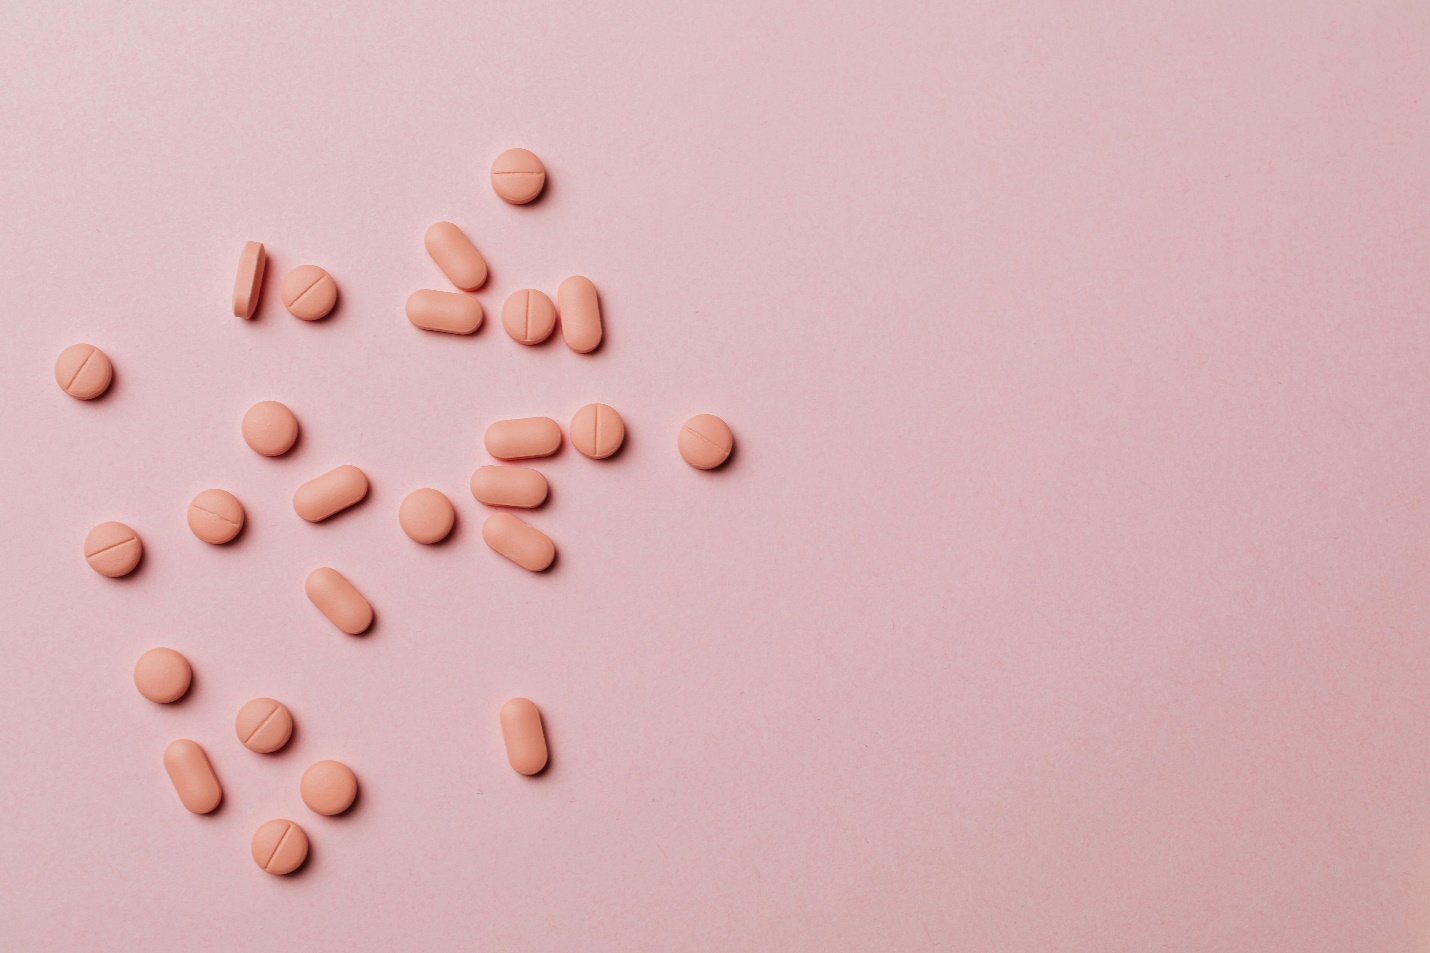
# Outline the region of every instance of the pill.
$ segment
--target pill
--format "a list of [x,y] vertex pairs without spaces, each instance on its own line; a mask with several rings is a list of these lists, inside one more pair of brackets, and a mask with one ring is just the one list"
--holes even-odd
[[253,405],[245,414],[241,426],[243,438],[250,448],[265,456],[273,457],[282,455],[292,448],[298,437],[299,427],[297,418],[288,407],[278,401],[266,400]]
[[335,281],[324,269],[315,265],[300,265],[289,272],[282,281],[280,289],[282,299],[289,312],[302,320],[311,321],[321,319],[331,312],[336,302],[338,290]]
[[357,779],[350,768],[338,761],[324,760],[313,764],[306,769],[300,781],[300,794],[305,804],[316,813],[329,816],[343,813],[352,805],[357,795]]
[[112,578],[125,576],[139,565],[143,551],[142,542],[134,530],[122,523],[110,521],[96,525],[87,535],[84,545],[85,558],[94,571]]
[[500,720],[509,762],[514,770],[528,776],[539,773],[545,766],[548,759],[548,752],[539,710],[533,702],[525,698],[514,698],[505,703],[500,712]]
[[172,742],[165,750],[163,760],[165,768],[184,807],[194,814],[206,814],[217,808],[222,798],[222,789],[203,749],[192,740],[183,739]]
[[491,183],[494,190],[504,201],[514,205],[527,204],[539,196],[544,187],[546,175],[543,163],[534,153],[522,148],[513,148],[501,153],[493,163],[491,171]]
[[455,510],[449,499],[440,491],[430,488],[422,488],[409,493],[399,507],[399,522],[404,532],[412,539],[420,543],[429,544],[440,542],[450,534],[455,520]]
[[499,459],[511,460],[549,456],[559,449],[562,437],[559,425],[549,417],[533,417],[497,421],[488,426],[484,436],[484,443],[488,452]]
[[275,819],[266,822],[257,829],[251,841],[251,854],[256,864],[266,872],[276,875],[285,875],[297,869],[305,861],[309,851],[309,843],[306,833],[296,823],[286,819]]
[[543,571],[551,565],[555,557],[554,543],[545,534],[509,513],[497,512],[488,517],[482,529],[483,539],[490,548],[533,573]]
[[488,465],[478,468],[471,478],[470,487],[474,498],[487,505],[529,508],[540,506],[548,496],[548,485],[544,476],[538,471],[530,468]]
[[55,364],[55,378],[60,387],[69,395],[80,400],[88,400],[98,397],[106,391],[112,382],[113,370],[110,359],[97,347],[87,344],[74,344],[62,351]]
[[480,327],[483,319],[483,311],[480,301],[470,295],[454,292],[446,292],[424,289],[412,293],[407,299],[405,309],[408,320],[417,327],[425,330],[463,335],[472,333]]
[[564,340],[570,348],[580,353],[590,353],[601,344],[603,329],[598,297],[594,284],[586,277],[574,276],[563,280],[559,287],[557,304]]
[[577,411],[570,424],[570,437],[572,445],[581,453],[592,459],[604,459],[615,453],[622,445],[626,433],[622,417],[610,406],[599,403],[585,405]]
[[733,435],[729,427],[721,418],[706,413],[688,419],[681,428],[678,438],[678,449],[684,460],[693,467],[706,470],[715,468],[724,463],[729,456],[733,447]]
[[369,484],[364,472],[355,466],[343,465],[325,473],[302,485],[294,492],[293,505],[296,513],[305,520],[312,522],[322,521],[361,501],[368,492]]
[[551,335],[556,323],[556,309],[550,298],[541,291],[534,289],[524,289],[513,293],[504,302],[502,310],[502,324],[508,335],[521,344],[534,345],[543,342]]
[[293,720],[290,712],[282,703],[270,698],[255,698],[244,704],[239,711],[235,723],[236,734],[240,742],[250,750],[260,753],[271,753],[280,749],[288,743],[293,731]]
[[151,701],[162,704],[175,702],[186,694],[192,682],[192,670],[189,662],[182,654],[170,648],[153,648],[139,657],[133,672],[133,679],[136,687],[142,696]]
[[481,254],[459,227],[450,222],[443,221],[430,226],[423,237],[426,250],[446,276],[455,286],[469,292],[478,290],[487,281],[488,267]]
[[309,598],[332,623],[345,633],[352,635],[361,634],[369,628],[373,619],[373,612],[369,603],[347,579],[334,569],[323,567],[310,572],[305,583],[305,591]]
[[240,257],[233,295],[233,315],[246,319],[251,319],[258,305],[266,264],[266,250],[261,242],[246,242]]
[[233,494],[221,489],[208,489],[198,494],[189,505],[187,516],[188,525],[196,537],[205,542],[216,545],[227,543],[237,536],[244,526],[245,512],[241,503]]

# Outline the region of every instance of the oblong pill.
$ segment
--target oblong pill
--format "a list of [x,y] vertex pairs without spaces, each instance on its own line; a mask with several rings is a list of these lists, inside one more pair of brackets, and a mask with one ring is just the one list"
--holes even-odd
[[493,189],[505,202],[516,205],[527,204],[539,196],[544,187],[546,175],[543,162],[531,151],[521,148],[513,148],[503,152],[494,160],[490,176]]
[[484,435],[484,444],[488,452],[498,459],[511,460],[549,456],[560,448],[562,437],[560,426],[549,417],[532,417],[497,421],[489,425]]
[[548,495],[548,484],[543,474],[534,469],[519,467],[486,465],[477,469],[471,477],[470,486],[474,498],[487,505],[529,508],[540,506]]
[[241,426],[242,436],[250,448],[265,456],[274,457],[282,455],[292,448],[298,437],[299,427],[297,418],[287,406],[277,401],[267,400],[254,405],[245,413]]
[[588,353],[596,349],[601,343],[603,331],[597,290],[591,280],[582,276],[574,276],[563,280],[558,289],[557,307],[564,340],[570,348],[580,353]]
[[333,624],[349,635],[360,635],[369,628],[373,619],[373,611],[369,603],[355,587],[341,574],[332,568],[322,567],[311,572],[305,581],[305,591],[308,597]]
[[325,760],[310,765],[305,771],[300,781],[300,795],[305,804],[316,813],[328,816],[341,814],[351,806],[356,798],[358,783],[355,775],[349,767],[339,761]]
[[592,459],[605,459],[618,451],[623,443],[625,432],[624,422],[620,414],[608,405],[596,403],[586,405],[579,409],[570,423],[570,437],[572,445],[582,454]]
[[294,510],[302,518],[310,522],[319,522],[363,500],[369,490],[369,483],[363,471],[353,465],[342,465],[302,485],[295,492],[293,499]]
[[137,661],[133,673],[133,680],[138,691],[148,700],[162,704],[175,702],[186,694],[192,682],[192,667],[184,655],[170,648],[155,648],[144,653]]
[[163,760],[165,768],[181,801],[186,809],[195,814],[206,814],[217,808],[222,799],[222,788],[203,749],[192,740],[183,739],[171,743],[164,752]]
[[266,263],[266,252],[263,243],[250,241],[246,243],[241,253],[233,293],[233,315],[246,319],[251,319],[258,305]]
[[482,323],[483,311],[480,301],[467,294],[423,289],[412,293],[407,300],[405,310],[408,320],[417,327],[425,330],[462,335],[473,333]]
[[68,347],[57,358],[54,370],[56,382],[69,395],[80,400],[91,400],[103,394],[111,384],[113,375],[112,363],[104,352],[90,344],[76,344]]
[[441,492],[432,488],[422,488],[412,492],[405,497],[399,508],[399,523],[404,532],[413,540],[425,544],[434,544],[446,538],[452,530],[455,520],[455,510],[450,500]]
[[503,304],[501,317],[504,328],[510,337],[523,345],[536,345],[546,340],[555,328],[556,320],[556,308],[547,295],[537,289],[522,289],[509,296]]
[[706,413],[691,418],[683,425],[678,437],[678,449],[683,459],[693,467],[706,470],[717,468],[727,460],[733,448],[734,439],[731,430],[721,418]]
[[483,538],[489,547],[529,571],[538,572],[546,570],[555,559],[555,544],[545,534],[509,513],[497,512],[488,517],[482,529]]
[[270,698],[255,698],[244,704],[236,717],[235,729],[238,739],[246,748],[259,753],[271,753],[280,749],[287,744],[292,734],[294,723],[291,713],[282,703]]
[[334,280],[328,272],[316,265],[300,265],[285,276],[280,287],[281,298],[290,313],[303,320],[310,321],[321,319],[331,312],[336,303],[338,291]]
[[514,698],[505,703],[500,712],[500,721],[509,762],[514,770],[528,776],[539,773],[547,764],[548,752],[540,712],[536,705],[526,698]]
[[276,875],[285,875],[297,869],[305,861],[309,851],[309,842],[306,834],[300,826],[288,819],[275,819],[266,822],[257,829],[251,841],[251,855],[256,864],[266,872]]
[[245,521],[245,512],[241,503],[233,494],[221,489],[210,489],[201,492],[191,501],[187,514],[188,525],[196,537],[205,542],[216,545],[227,543],[236,537],[242,529]]
[[424,244],[427,251],[450,281],[457,287],[469,292],[478,290],[487,280],[488,268],[484,258],[458,226],[451,222],[443,221],[431,225],[424,235]]
[[84,553],[88,563],[94,571],[111,578],[121,577],[131,572],[138,566],[143,554],[142,542],[135,531],[123,523],[109,521],[97,525],[88,533],[84,543]]

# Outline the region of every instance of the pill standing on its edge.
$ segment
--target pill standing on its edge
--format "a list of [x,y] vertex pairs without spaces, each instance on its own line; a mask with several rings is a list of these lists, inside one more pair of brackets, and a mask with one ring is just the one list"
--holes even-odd
[[493,162],[490,177],[492,186],[497,195],[509,204],[522,205],[531,202],[541,194],[546,180],[544,165],[538,156],[525,148],[513,148],[503,152]]
[[336,304],[338,291],[335,281],[328,272],[318,265],[299,265],[288,273],[281,282],[280,293],[285,306],[294,316],[306,321],[318,320],[328,315]]
[[100,396],[110,387],[113,375],[112,363],[104,352],[91,344],[76,344],[68,347],[57,358],[54,370],[56,382],[69,395],[77,399],[87,401]]
[[170,648],[160,647],[145,652],[136,662],[133,673],[134,684],[142,696],[151,701],[162,704],[167,704],[177,701],[187,693],[192,681],[192,667],[184,655]]
[[283,704],[273,699],[264,697],[252,699],[241,707],[236,717],[235,728],[237,738],[247,748],[258,753],[272,753],[284,747],[291,737],[294,725],[291,713]]
[[423,289],[412,293],[405,303],[405,313],[410,323],[417,327],[426,330],[461,335],[471,334],[480,327],[484,315],[481,303],[475,298],[466,294]]
[[230,492],[220,489],[209,489],[201,492],[190,502],[187,514],[187,521],[190,529],[197,538],[207,543],[218,545],[228,543],[240,533],[244,525],[245,511],[240,501]]
[[265,872],[276,875],[286,875],[297,869],[306,860],[309,850],[308,836],[298,824],[286,819],[276,819],[265,822],[257,829],[251,841],[251,855],[256,864]]
[[349,767],[339,761],[323,760],[310,765],[305,771],[300,781],[300,795],[305,804],[316,813],[327,816],[341,814],[350,808],[357,796],[358,783],[355,775]]
[[510,460],[550,456],[560,448],[562,437],[559,425],[549,417],[532,417],[496,421],[488,426],[484,434],[484,444],[488,452],[497,459]]
[[278,401],[264,400],[250,407],[243,417],[241,428],[243,438],[249,447],[261,455],[272,457],[280,456],[292,448],[298,437],[299,427],[297,418],[288,407]]
[[503,304],[501,315],[503,326],[510,337],[524,345],[536,345],[549,338],[556,325],[556,309],[550,298],[544,293],[535,289],[522,289],[511,294]]
[[625,432],[624,422],[620,414],[608,405],[599,403],[584,405],[573,417],[569,429],[571,443],[582,454],[592,459],[605,459],[618,451],[623,443]]
[[222,789],[204,750],[192,740],[183,739],[172,742],[165,750],[163,760],[166,771],[184,807],[194,814],[207,814],[217,808],[222,799]]
[[94,571],[111,578],[122,577],[133,571],[138,566],[143,554],[142,542],[136,532],[128,526],[119,522],[109,521],[97,525],[88,533],[84,543],[85,558]]
[[432,488],[421,488],[408,494],[399,506],[399,523],[404,532],[414,541],[425,544],[433,544],[441,541],[449,535],[455,522],[455,510],[450,500],[441,492]]
[[488,268],[484,258],[461,229],[452,222],[442,221],[434,224],[428,228],[424,236],[424,244],[427,251],[448,279],[458,288],[470,292],[480,289],[488,278]]
[[722,465],[728,458],[733,448],[734,439],[731,430],[721,418],[706,413],[688,419],[679,431],[678,448],[681,456],[690,466],[704,470],[713,469]]
[[533,572],[540,572],[548,568],[555,559],[555,544],[545,534],[509,513],[497,512],[488,517],[483,526],[483,539],[490,548],[522,567]]
[[364,472],[356,466],[342,465],[303,484],[294,492],[293,503],[295,512],[306,521],[317,522],[324,520],[356,504],[365,498],[369,489],[369,483]]
[[235,316],[246,319],[251,319],[255,312],[258,304],[266,265],[266,252],[263,243],[250,241],[246,243],[241,253],[233,293],[233,312]]
[[540,506],[548,495],[548,484],[543,474],[534,469],[520,467],[487,465],[477,469],[470,479],[470,489],[475,499],[487,505],[529,508]]
[[547,765],[548,753],[540,711],[533,702],[525,698],[513,698],[504,704],[500,712],[500,721],[509,762],[513,769],[526,776],[538,774]]
[[349,635],[360,635],[372,625],[373,611],[369,602],[342,574],[329,567],[322,567],[311,572],[305,582],[305,592],[310,600],[339,629]]

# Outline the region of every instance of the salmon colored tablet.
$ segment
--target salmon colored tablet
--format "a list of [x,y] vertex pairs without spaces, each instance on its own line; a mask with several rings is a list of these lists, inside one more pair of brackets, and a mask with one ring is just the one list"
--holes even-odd
[[306,833],[296,823],[286,819],[275,819],[266,822],[257,829],[251,841],[251,855],[256,864],[264,871],[276,875],[285,875],[291,873],[303,864],[309,852],[309,843]]
[[185,739],[173,742],[166,748],[163,758],[165,768],[184,807],[194,814],[207,814],[217,808],[222,799],[222,792],[219,782],[203,749],[194,741]]
[[425,330],[463,335],[472,333],[480,327],[483,319],[483,311],[480,301],[467,294],[429,290],[419,290],[411,294],[407,300],[405,310],[408,320],[417,327]]
[[529,508],[540,506],[548,496],[548,484],[543,474],[534,469],[508,466],[482,466],[471,476],[470,487],[474,498],[487,505]]
[[315,522],[324,520],[364,499],[369,489],[369,483],[363,471],[353,465],[342,465],[302,485],[294,492],[293,505],[296,513],[306,521]]
[[258,305],[266,263],[266,254],[264,244],[257,242],[247,242],[241,254],[233,294],[233,315],[246,319],[251,319]]
[[60,387],[69,395],[80,400],[91,400],[103,394],[112,383],[113,367],[106,354],[95,346],[87,344],[74,344],[62,351],[55,364],[55,378]]
[[563,280],[558,289],[557,309],[564,339],[570,348],[580,353],[589,353],[600,345],[603,333],[603,327],[597,291],[590,279],[580,276],[574,276]]
[[523,345],[536,345],[549,338],[556,325],[556,308],[547,295],[537,289],[524,289],[515,292],[506,299],[502,309],[502,324],[508,335]]
[[111,521],[99,524],[90,531],[84,542],[84,553],[87,561],[94,571],[112,578],[125,576],[139,565],[143,551],[142,543],[136,532],[125,524]]
[[510,460],[549,456],[559,449],[562,437],[559,425],[547,416],[496,421],[485,430],[484,443],[488,452],[499,459]]
[[245,414],[241,426],[243,438],[250,448],[264,456],[277,457],[289,451],[297,440],[299,429],[298,420],[291,410],[280,402],[268,400],[253,405]]
[[281,297],[286,307],[294,316],[307,321],[318,320],[328,315],[336,304],[338,289],[331,275],[319,266],[309,264],[299,266],[287,273],[280,286]]
[[608,405],[596,403],[581,407],[573,418],[570,425],[570,437],[572,445],[582,454],[593,459],[604,459],[619,451],[626,433],[621,415]]
[[540,195],[544,187],[546,176],[543,162],[533,153],[523,148],[514,148],[501,153],[494,162],[491,171],[491,184],[497,195],[510,204],[520,205],[529,203]]
[[300,783],[300,794],[305,804],[316,813],[329,816],[340,814],[348,810],[356,798],[358,785],[356,777],[350,768],[340,762],[329,760],[313,763],[303,774]]
[[706,470],[718,467],[726,461],[733,448],[733,435],[729,427],[721,418],[706,413],[691,418],[682,426],[678,439],[678,449],[683,459],[693,467]]
[[412,492],[405,497],[399,509],[399,522],[404,532],[412,539],[420,543],[431,544],[439,542],[449,536],[455,521],[455,510],[449,499],[439,491],[431,488],[422,488]]
[[136,687],[142,696],[151,701],[162,704],[174,703],[186,694],[192,682],[192,670],[189,662],[182,654],[170,648],[155,648],[144,653],[137,661],[133,673],[133,679]]
[[500,712],[500,721],[510,766],[519,773],[528,776],[537,774],[546,766],[548,753],[540,712],[534,703],[524,698],[514,698],[505,703]]
[[227,543],[236,537],[243,528],[246,513],[241,503],[233,494],[221,489],[208,489],[198,494],[190,503],[187,515],[188,525],[196,537],[205,542],[216,545]]
[[305,592],[309,598],[336,627],[350,635],[360,635],[369,628],[373,619],[373,612],[369,603],[348,580],[334,569],[323,567],[310,572],[305,583]]
[[461,229],[453,223],[444,221],[430,226],[423,237],[426,250],[446,276],[456,287],[469,292],[478,290],[487,281],[488,269],[485,260]]
[[489,547],[529,571],[538,572],[546,570],[555,559],[555,545],[544,533],[506,512],[497,512],[488,517],[483,527],[483,538]]
[[244,704],[237,715],[235,726],[237,738],[246,748],[259,753],[272,753],[284,747],[291,737],[294,725],[291,713],[282,703],[270,698],[255,698]]

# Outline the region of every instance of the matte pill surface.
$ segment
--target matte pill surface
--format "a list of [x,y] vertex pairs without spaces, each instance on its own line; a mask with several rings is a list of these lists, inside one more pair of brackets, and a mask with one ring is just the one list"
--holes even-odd
[[227,543],[236,537],[243,528],[246,513],[241,503],[233,494],[221,489],[208,489],[198,494],[189,505],[187,516],[188,525],[196,537],[205,542],[216,545]]
[[87,561],[94,571],[112,578],[124,576],[133,571],[138,565],[142,557],[143,549],[141,540],[133,530],[125,524],[111,521],[99,524],[90,531],[84,542],[84,552]]
[[282,455],[292,448],[298,437],[299,427],[297,418],[289,408],[280,402],[268,400],[255,404],[245,413],[241,427],[243,438],[250,448],[265,456],[274,457]]
[[286,819],[275,819],[266,822],[257,829],[251,841],[251,855],[256,864],[266,872],[276,875],[285,875],[294,871],[305,862],[309,849],[309,843],[306,833],[296,823]]
[[491,184],[497,195],[510,204],[518,205],[527,204],[539,196],[544,187],[546,175],[543,162],[533,153],[523,148],[513,148],[501,153],[493,163],[491,171]]
[[368,493],[369,483],[363,471],[353,465],[342,465],[302,485],[294,492],[293,505],[296,513],[302,518],[310,522],[322,521],[361,501]]
[[263,244],[258,242],[247,242],[241,254],[233,294],[233,315],[249,320],[256,311],[260,295],[266,264],[266,252]]
[[691,418],[683,425],[678,437],[678,448],[683,459],[693,467],[706,470],[718,467],[724,463],[732,451],[734,439],[731,430],[721,418],[703,413]]
[[543,474],[534,469],[519,467],[489,465],[480,467],[471,477],[470,486],[474,498],[487,505],[529,508],[540,506],[548,496],[548,484]]
[[133,673],[135,686],[142,696],[151,701],[162,704],[175,702],[186,694],[192,682],[192,670],[189,662],[182,654],[170,648],[155,648],[144,653],[137,661]]
[[350,768],[340,762],[329,760],[313,763],[304,773],[300,782],[300,794],[305,804],[316,813],[330,816],[343,813],[352,805],[357,795],[357,780]]
[[524,289],[515,292],[506,299],[502,309],[502,324],[508,335],[521,344],[528,345],[538,344],[549,338],[556,325],[556,308],[548,296],[537,289]]
[[549,417],[533,417],[498,421],[491,424],[484,433],[484,444],[488,452],[498,459],[511,460],[549,456],[559,449],[562,437],[559,425]]
[[309,321],[321,319],[331,312],[336,303],[338,290],[334,280],[323,268],[313,265],[300,265],[285,276],[280,287],[281,297],[288,310],[298,318]]
[[450,534],[455,520],[455,510],[449,499],[439,491],[431,488],[422,488],[412,492],[405,497],[399,508],[399,522],[404,532],[412,539],[420,543],[429,544],[440,542]]
[[106,354],[95,346],[87,344],[74,344],[62,351],[55,364],[55,378],[60,387],[69,395],[80,400],[90,400],[103,394],[112,383],[113,367]]
[[347,634],[358,635],[370,628],[373,618],[373,612],[369,603],[348,580],[334,569],[323,567],[310,572],[305,583],[305,592],[309,598],[335,626]]
[[480,327],[483,319],[483,311],[480,301],[470,295],[454,292],[446,292],[424,289],[412,293],[407,300],[405,308],[407,318],[415,326],[425,330],[463,335],[472,333]]
[[593,283],[586,277],[574,276],[563,280],[558,289],[558,309],[564,340],[570,348],[580,353],[589,353],[600,345],[603,333],[602,321],[597,291]]
[[186,739],[173,742],[166,748],[163,758],[165,768],[184,807],[194,814],[206,814],[217,808],[222,799],[222,791],[218,780],[203,749],[195,742]]
[[244,704],[238,713],[235,724],[236,735],[241,743],[250,750],[260,753],[271,753],[280,749],[287,744],[291,736],[294,723],[290,712],[282,703],[270,698],[255,698]]
[[622,445],[626,433],[621,415],[608,405],[596,403],[584,406],[577,411],[570,424],[570,437],[572,445],[582,454],[593,459],[604,459],[614,454]]
[[555,545],[545,534],[509,513],[497,512],[488,517],[483,527],[483,538],[489,547],[529,571],[539,572],[548,568],[555,559]]
[[459,227],[450,222],[443,221],[430,226],[423,237],[426,250],[446,276],[455,286],[469,292],[478,290],[487,281],[488,269],[483,257]]
[[509,762],[515,771],[528,776],[539,773],[545,766],[548,759],[548,752],[540,712],[534,703],[524,698],[513,698],[503,705],[500,714],[500,720]]

